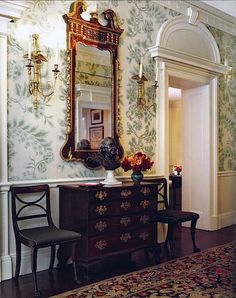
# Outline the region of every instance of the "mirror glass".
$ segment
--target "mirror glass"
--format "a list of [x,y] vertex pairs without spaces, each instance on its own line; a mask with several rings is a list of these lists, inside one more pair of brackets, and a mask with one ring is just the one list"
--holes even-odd
[[112,99],[111,101],[112,91],[112,67],[110,53],[109,51],[103,50],[103,51],[93,47],[83,45],[78,43],[76,47],[75,76],[75,147],[79,150],[95,150],[99,149],[99,146],[102,139],[111,135],[111,107]]
[[100,24],[97,12],[92,12],[89,20],[85,20],[82,16],[86,10],[86,5],[84,1],[74,1],[71,6],[68,14],[62,15],[67,25],[68,68],[68,80],[67,84],[68,88],[67,109],[67,133],[66,140],[61,150],[61,157],[67,161],[82,161],[89,168],[95,169],[101,166],[97,158],[97,154],[101,141],[106,137],[110,137],[114,138],[117,144],[119,157],[121,158],[123,154],[123,149],[120,145],[118,131],[118,101],[119,97],[118,92],[118,73],[119,65],[118,54],[119,38],[123,31],[117,24],[117,19],[115,13],[110,8],[102,13],[103,20],[103,24]]

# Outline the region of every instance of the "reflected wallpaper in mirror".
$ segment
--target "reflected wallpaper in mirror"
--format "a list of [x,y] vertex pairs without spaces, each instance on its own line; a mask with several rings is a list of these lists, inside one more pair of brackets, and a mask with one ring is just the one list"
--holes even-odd
[[111,135],[111,102],[112,90],[112,67],[110,53],[109,51],[103,51],[93,47],[77,44],[76,52],[75,71],[75,147],[79,150],[96,150],[98,149],[103,138]]

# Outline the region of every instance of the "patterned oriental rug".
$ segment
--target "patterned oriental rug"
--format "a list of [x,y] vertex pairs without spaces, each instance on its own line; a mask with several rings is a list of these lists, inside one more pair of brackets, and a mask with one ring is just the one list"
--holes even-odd
[[107,298],[114,297],[118,298],[127,297],[140,298],[149,297],[151,298],[160,297],[164,298],[169,297],[190,297],[194,298],[199,297],[215,297],[219,298],[232,297],[236,297],[236,242],[232,242],[227,244],[209,249],[202,252],[170,261],[151,267],[123,275],[111,278],[51,297],[52,298],[93,298],[98,297]]

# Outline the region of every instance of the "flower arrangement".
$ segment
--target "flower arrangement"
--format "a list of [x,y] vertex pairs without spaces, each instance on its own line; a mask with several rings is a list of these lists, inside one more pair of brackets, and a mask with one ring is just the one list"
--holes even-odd
[[125,172],[129,170],[133,170],[135,172],[145,171],[151,169],[151,168],[154,163],[154,162],[150,160],[150,158],[146,156],[147,155],[142,152],[138,152],[131,156],[126,156],[122,162],[121,165]]
[[182,166],[180,165],[175,165],[173,169],[174,172],[180,173],[182,170]]

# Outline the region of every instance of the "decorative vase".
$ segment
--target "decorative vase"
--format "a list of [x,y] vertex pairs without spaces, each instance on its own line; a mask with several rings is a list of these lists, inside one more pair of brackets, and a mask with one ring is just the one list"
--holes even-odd
[[141,171],[137,171],[139,172],[134,172],[131,174],[131,178],[133,182],[135,185],[139,185],[141,182],[143,178],[143,175]]
[[174,174],[175,175],[180,176],[181,174],[181,172],[180,171],[176,171],[175,169]]

